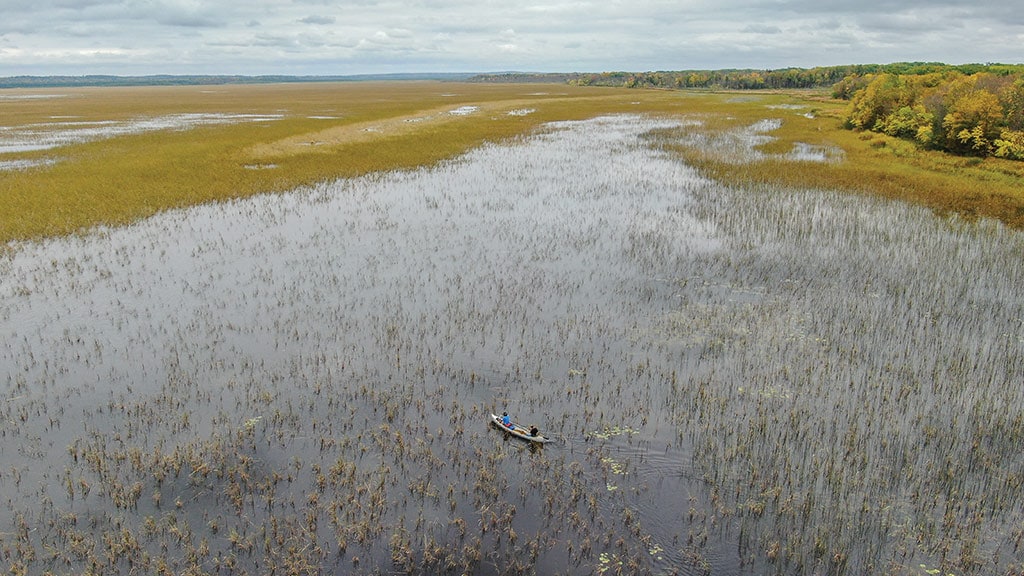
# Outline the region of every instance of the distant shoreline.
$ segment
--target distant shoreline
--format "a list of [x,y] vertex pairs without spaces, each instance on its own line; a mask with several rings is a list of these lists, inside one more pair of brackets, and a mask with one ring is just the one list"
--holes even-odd
[[37,76],[27,75],[0,77],[0,89],[29,88],[98,87],[216,85],[330,82],[436,80],[445,81],[464,81],[479,75],[475,73],[395,73],[391,74],[319,75],[294,76],[290,75],[146,75],[142,76],[88,75],[75,76],[67,75]]
[[965,75],[987,72],[1000,76],[1024,73],[1024,64],[977,63],[954,65],[937,62],[895,62],[887,64],[855,64],[806,68],[690,70],[635,72],[622,71],[600,72],[526,72],[522,71],[434,73],[393,73],[338,75],[177,75],[169,74],[128,76],[110,75],[25,75],[0,77],[0,89],[29,88],[156,86],[231,85],[379,81],[440,81],[486,83],[558,83],[585,86],[600,86],[679,89],[683,88],[756,90],[761,89],[808,89],[829,88],[850,77],[859,78],[874,74],[919,75],[956,72]]

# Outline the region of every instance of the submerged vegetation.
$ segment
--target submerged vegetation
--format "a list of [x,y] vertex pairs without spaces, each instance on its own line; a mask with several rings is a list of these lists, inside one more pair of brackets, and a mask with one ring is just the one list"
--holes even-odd
[[[822,169],[847,161],[849,150],[821,143],[782,152],[768,137],[802,109],[770,108],[788,101],[759,99],[756,107],[782,120],[749,122],[713,116],[723,101],[712,98],[705,115],[661,118],[635,114],[548,124],[519,141],[488,144],[429,168],[386,172],[158,214],[133,225],[17,245],[2,256],[0,282],[0,376],[6,395],[0,406],[0,541],[6,568],[14,574],[386,574],[890,574],[896,576],[1018,574],[1024,536],[1024,391],[1018,383],[1024,367],[1023,236],[996,221],[943,218],[907,203],[753,180],[730,187],[670,154],[692,147],[721,163],[755,169],[765,158]],[[504,410],[559,440],[535,451],[489,427],[488,413]]]
[[[893,133],[845,130],[849,104],[823,93],[689,92],[575,86],[391,83],[20,90],[0,92],[0,239],[8,243],[0,258],[0,382],[4,382],[0,459],[0,550],[10,573],[474,573],[976,575],[1021,573],[1024,426],[1021,234],[1024,223],[1024,164],[1003,158],[958,156],[921,148]],[[487,413],[506,408],[559,442],[533,451],[487,428]]]

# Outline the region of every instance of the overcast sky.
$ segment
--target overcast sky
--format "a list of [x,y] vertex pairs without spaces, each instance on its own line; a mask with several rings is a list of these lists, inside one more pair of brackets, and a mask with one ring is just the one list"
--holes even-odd
[[331,75],[408,72],[483,72],[500,71],[581,72],[743,68],[765,69],[905,61],[1024,63],[1024,6],[1017,0],[417,0],[0,0],[0,76],[67,74],[258,74]]

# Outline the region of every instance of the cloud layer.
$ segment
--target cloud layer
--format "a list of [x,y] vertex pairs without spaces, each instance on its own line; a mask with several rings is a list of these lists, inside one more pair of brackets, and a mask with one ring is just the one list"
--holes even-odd
[[1003,1],[783,0],[757,2],[726,0],[531,0],[516,2],[488,0],[354,0],[341,3],[326,0],[51,0],[0,0],[4,17],[0,22],[0,76],[31,74],[345,74],[408,72],[481,72],[506,70],[580,72],[739,68],[773,68],[902,61],[983,62],[1024,63],[1024,14]]

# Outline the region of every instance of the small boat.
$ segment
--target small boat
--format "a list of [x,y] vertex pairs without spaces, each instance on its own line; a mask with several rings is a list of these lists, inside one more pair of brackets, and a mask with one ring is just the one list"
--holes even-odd
[[512,422],[509,426],[505,426],[502,422],[502,417],[494,414],[490,414],[491,423],[508,434],[534,443],[541,444],[552,442],[553,440],[538,433],[536,436],[530,435],[530,428]]

